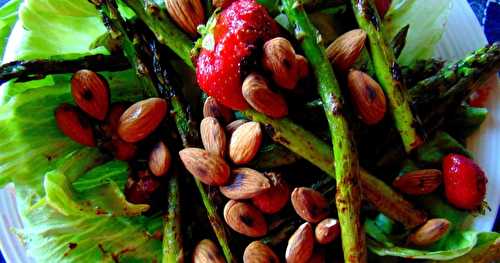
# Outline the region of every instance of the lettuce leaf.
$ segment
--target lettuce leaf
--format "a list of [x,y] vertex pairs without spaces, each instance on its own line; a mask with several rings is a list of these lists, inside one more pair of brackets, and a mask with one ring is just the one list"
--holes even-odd
[[0,9],[0,53],[3,53],[3,49],[5,46],[9,35],[13,26],[16,21],[18,16],[18,12],[17,12],[19,7],[23,0],[11,0],[4,5]]

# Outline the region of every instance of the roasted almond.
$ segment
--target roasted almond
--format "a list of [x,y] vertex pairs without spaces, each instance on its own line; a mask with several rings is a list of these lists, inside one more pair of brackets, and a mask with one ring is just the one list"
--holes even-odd
[[315,247],[315,248],[313,251],[313,252],[312,256],[308,259],[307,263],[324,263],[326,262],[325,257],[325,250],[322,248]]
[[330,44],[326,50],[327,57],[334,66],[337,69],[344,72],[348,70],[355,62],[359,56],[365,44],[366,34],[363,30],[359,29],[355,29],[345,33],[338,37],[335,41]]
[[264,213],[269,214],[274,214],[278,212],[287,204],[290,197],[290,193],[288,185],[280,174],[272,173],[265,173],[265,175],[269,180],[271,184],[271,188],[258,195],[257,195],[252,198],[252,202],[258,209]]
[[271,187],[269,180],[261,173],[255,170],[248,168],[239,168],[231,171],[231,178],[227,185],[220,187],[220,190],[223,195],[230,199],[236,200],[247,199],[251,198],[265,191]]
[[375,124],[381,121],[384,117],[386,110],[386,99],[382,89],[379,84],[366,73],[356,70],[351,70],[348,75],[347,80],[351,100],[358,114],[363,122],[369,125]]
[[233,115],[232,110],[226,107],[219,103],[213,97],[209,97],[205,100],[203,110],[203,116],[206,117],[213,117],[217,119],[222,123],[228,123],[232,121],[233,117]]
[[278,37],[265,42],[263,47],[262,64],[265,69],[270,72],[274,81],[279,87],[287,89],[294,89],[298,80],[298,69],[296,61],[294,48],[288,40],[282,37]]
[[294,233],[290,238],[287,245],[285,257],[287,263],[298,263],[307,262],[311,257],[313,252],[314,246],[314,239],[312,225],[307,222],[301,225]]
[[438,188],[442,181],[442,174],[440,170],[434,169],[422,169],[420,170],[412,171],[405,174],[397,177],[393,182],[393,186],[397,189],[403,193],[411,195],[422,195],[429,194],[433,192]]
[[430,245],[434,243],[443,237],[448,231],[451,225],[451,223],[446,219],[438,218],[429,220],[412,234],[409,237],[409,242],[417,246],[426,246]]
[[64,103],[57,107],[55,111],[55,117],[56,123],[61,132],[73,140],[78,143],[86,146],[95,147],[96,144],[92,127],[89,121],[83,113],[77,108],[71,105]]
[[242,119],[238,119],[233,121],[227,125],[226,125],[225,129],[228,139],[234,132],[234,131],[242,125],[248,122],[248,120]]
[[245,78],[242,87],[242,93],[245,99],[251,107],[260,112],[270,117],[275,118],[281,118],[285,117],[288,113],[288,107],[286,102],[284,98],[279,94],[274,92],[268,87],[266,81],[260,74],[252,73]]
[[309,222],[313,223],[317,223],[327,217],[329,213],[329,206],[327,201],[321,193],[310,188],[302,187],[298,187],[293,190],[291,197],[292,204],[297,214],[303,219]]
[[148,165],[150,170],[154,175],[158,176],[162,176],[166,174],[170,168],[171,164],[171,155],[169,150],[165,144],[161,141],[160,140],[153,148],[149,156],[149,158]]
[[246,248],[243,255],[243,262],[246,263],[278,263],[280,262],[278,257],[271,248],[259,241],[252,241]]
[[115,158],[119,160],[128,161],[132,159],[136,156],[137,152],[137,147],[135,144],[126,142],[117,137],[113,137],[112,140],[112,147],[113,153]]
[[79,108],[92,117],[99,120],[104,120],[109,109],[110,99],[110,93],[108,85],[105,79],[98,74],[92,71],[83,69],[76,72],[71,79],[71,92],[75,102]]
[[261,212],[251,205],[246,203],[231,200],[224,206],[224,218],[227,224],[235,231],[243,235],[250,237],[260,237],[266,234],[268,229],[267,224]]
[[102,130],[106,136],[112,137],[116,135],[119,124],[120,117],[126,109],[130,106],[123,102],[116,102],[118,103],[113,103],[110,107],[110,109],[108,114],[105,120],[100,125]]
[[200,133],[203,145],[206,150],[211,153],[224,157],[225,155],[227,145],[225,132],[217,119],[213,117],[206,117],[201,121],[200,128]]
[[258,151],[260,147],[262,139],[262,132],[259,123],[255,122],[247,122],[236,129],[232,135],[230,141],[229,150],[229,154],[230,158],[234,163],[239,165],[248,163],[254,158]]
[[321,244],[327,244],[333,242],[340,234],[340,224],[338,220],[331,218],[327,218],[325,219],[324,219],[316,226],[315,231],[315,237],[318,243]]
[[212,154],[205,150],[197,148],[185,148],[179,152],[180,158],[187,170],[194,176],[202,182],[208,185],[217,185],[215,186],[225,185],[229,179],[230,173],[230,169],[228,165],[223,158],[218,155]]
[[193,263],[225,263],[224,257],[223,256],[215,243],[208,239],[204,239],[197,244],[193,252],[192,259]]
[[306,78],[309,74],[309,64],[307,60],[304,56],[300,55],[296,55],[296,61],[298,69],[298,74],[301,79]]
[[172,19],[181,29],[187,33],[192,37],[194,37],[198,34],[197,29],[198,25],[204,24],[205,20],[205,16],[203,6],[200,0],[165,0],[165,4],[167,11]]
[[145,138],[155,130],[161,122],[165,116],[167,111],[167,103],[164,99],[158,98],[150,98],[135,103],[126,110],[120,117],[118,128],[118,134],[125,142],[137,142]]

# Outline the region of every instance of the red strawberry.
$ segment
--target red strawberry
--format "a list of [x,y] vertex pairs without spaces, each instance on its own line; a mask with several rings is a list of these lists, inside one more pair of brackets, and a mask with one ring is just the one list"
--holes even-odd
[[480,207],[486,193],[486,189],[487,179],[484,173],[476,163],[470,159],[462,155],[456,154],[450,154],[443,158],[443,169],[445,193],[447,198],[450,203],[458,208],[465,209],[476,209]]
[[239,0],[234,2],[219,15],[217,22],[213,31],[214,44],[213,49],[202,48],[197,61],[197,68],[196,72],[199,85],[208,95],[214,97],[217,101],[230,108],[239,110],[246,109],[248,106],[243,97],[241,89],[242,83],[242,77],[241,66],[245,59],[249,57],[256,48],[256,45],[260,44],[276,36],[279,31],[278,26],[268,13],[266,9],[254,0]]

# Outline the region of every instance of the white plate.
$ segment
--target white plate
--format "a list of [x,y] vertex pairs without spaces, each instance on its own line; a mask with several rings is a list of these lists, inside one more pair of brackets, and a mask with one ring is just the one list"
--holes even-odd
[[[492,229],[500,202],[500,197],[496,192],[500,186],[500,163],[497,158],[500,154],[500,89],[495,89],[488,106],[490,113],[488,118],[479,131],[468,142],[469,149],[474,152],[478,162],[485,171],[489,178],[487,199],[492,211],[476,219],[473,224],[473,228],[483,231],[488,231]],[[487,43],[485,36],[472,10],[466,0],[456,0],[451,11],[446,31],[436,50],[436,56],[448,59],[456,59],[473,50],[483,46]],[[11,229],[23,227],[16,206],[14,189],[12,185],[0,190],[0,248],[7,262],[32,262],[22,245]],[[16,39],[11,37],[6,52],[14,55]]]

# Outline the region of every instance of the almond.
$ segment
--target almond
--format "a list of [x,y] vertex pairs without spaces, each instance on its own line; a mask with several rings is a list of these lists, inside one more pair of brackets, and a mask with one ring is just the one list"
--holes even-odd
[[335,41],[330,44],[326,50],[327,57],[337,70],[344,72],[348,70],[355,62],[361,53],[365,44],[366,34],[363,30],[359,29],[355,29],[345,33],[338,37]]
[[165,4],[167,11],[172,19],[181,29],[187,33],[192,37],[194,37],[198,34],[197,29],[198,25],[204,24],[205,20],[205,16],[203,6],[200,0],[165,0]]
[[440,218],[432,219],[429,220],[412,234],[409,237],[409,242],[415,245],[420,246],[426,246],[430,245],[434,243],[440,239],[447,233],[449,228],[450,228],[451,224],[448,220]]
[[215,243],[208,239],[204,239],[197,244],[193,252],[192,258],[192,262],[195,263],[225,263],[224,257],[223,256]]
[[212,117],[206,117],[201,121],[200,128],[200,133],[203,145],[206,150],[211,153],[224,157],[226,150],[226,138],[224,130],[216,118]]
[[228,6],[233,2],[235,1],[233,0],[212,0],[213,5],[218,8],[224,8]]
[[386,99],[382,89],[379,84],[366,73],[356,70],[351,70],[348,75],[347,80],[350,93],[350,97],[357,112],[363,122],[369,125],[375,124],[381,121],[384,117],[386,110]]
[[422,169],[420,170],[412,171],[405,174],[397,177],[393,182],[393,186],[397,189],[403,193],[411,195],[422,195],[429,194],[433,192],[438,188],[442,181],[442,174],[440,170],[434,169]]
[[55,111],[55,116],[56,124],[63,134],[80,144],[87,146],[94,147],[96,146],[96,144],[92,127],[89,121],[83,113],[77,108],[71,105],[64,103],[57,107]]
[[263,48],[262,64],[265,70],[270,72],[274,81],[279,87],[287,89],[294,89],[298,80],[298,69],[296,61],[294,48],[288,40],[282,37],[278,37],[265,42]]
[[104,120],[109,109],[110,93],[108,85],[104,78],[95,72],[88,70],[78,70],[73,76],[71,80],[71,92],[75,102],[79,108],[92,117],[99,120]]
[[153,148],[149,156],[149,158],[148,165],[150,170],[154,175],[158,176],[162,176],[166,174],[170,168],[171,164],[171,156],[170,152],[165,144],[161,141],[160,140]]
[[101,127],[103,131],[107,136],[112,137],[116,135],[119,124],[119,121],[121,116],[129,106],[126,103],[122,102],[116,102],[118,103],[113,103],[110,107],[109,113],[104,122],[102,122]]
[[308,259],[307,263],[324,263],[326,262],[325,257],[325,250],[322,248],[318,248],[316,247],[313,251],[313,252],[312,256]]
[[224,206],[224,218],[227,224],[235,231],[243,235],[250,237],[260,237],[265,235],[268,229],[267,224],[262,214],[256,208],[249,204],[232,200],[231,200]]
[[288,202],[290,195],[289,187],[288,185],[280,174],[272,173],[265,173],[265,175],[269,180],[271,184],[271,188],[258,195],[257,195],[252,198],[252,202],[258,209],[264,213],[269,214],[274,214],[280,211]]
[[137,147],[135,144],[126,142],[118,138],[112,138],[112,146],[114,157],[119,160],[126,161],[128,161],[132,159],[136,156],[137,152]]
[[278,257],[271,248],[259,241],[252,241],[246,248],[243,255],[243,262],[246,263],[278,263],[280,262]]
[[307,262],[311,257],[313,252],[314,246],[314,239],[312,227],[310,223],[306,222],[301,225],[294,233],[290,238],[287,245],[285,257],[287,263],[298,263]]
[[331,218],[327,218],[323,220],[316,226],[315,231],[315,237],[318,243],[323,245],[328,244],[334,241],[340,234],[340,225],[338,220]]
[[236,200],[247,199],[251,198],[265,191],[271,187],[269,180],[261,173],[255,170],[248,168],[239,168],[231,171],[232,177],[228,184],[220,187],[220,190],[223,195],[230,199]]
[[242,88],[242,92],[245,99],[251,107],[260,112],[270,117],[275,118],[281,118],[285,117],[288,113],[288,108],[285,99],[281,95],[274,92],[268,87],[266,81],[262,76],[255,73],[252,73],[246,77],[243,83]]
[[296,62],[297,64],[299,77],[302,79],[305,78],[309,75],[309,64],[307,60],[304,56],[300,55],[296,55]]
[[228,165],[223,158],[218,155],[212,154],[205,150],[197,148],[185,148],[179,152],[180,158],[187,170],[194,176],[202,182],[208,185],[225,185],[229,179],[230,173],[230,169]]
[[231,160],[236,164],[245,164],[249,162],[254,158],[258,151],[260,147],[262,139],[262,132],[259,123],[255,122],[247,122],[236,129],[232,135],[230,140],[229,151],[229,155]]
[[126,110],[120,117],[118,128],[118,134],[124,141],[133,143],[142,140],[152,133],[158,126],[166,115],[167,109],[167,104],[165,100],[160,98],[150,98],[135,103]]
[[227,125],[226,124],[225,130],[228,137],[229,138],[234,132],[234,131],[242,125],[248,122],[248,120],[243,119],[239,119],[234,121],[233,121]]
[[297,214],[303,219],[309,222],[313,223],[317,223],[327,217],[329,212],[329,206],[327,201],[321,193],[310,188],[303,187],[299,187],[294,189],[292,193],[291,198],[292,204]]
[[203,109],[203,116],[206,117],[213,117],[217,119],[222,123],[228,123],[232,121],[233,117],[233,115],[232,110],[226,107],[219,103],[212,97],[208,97],[205,101]]

